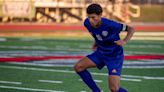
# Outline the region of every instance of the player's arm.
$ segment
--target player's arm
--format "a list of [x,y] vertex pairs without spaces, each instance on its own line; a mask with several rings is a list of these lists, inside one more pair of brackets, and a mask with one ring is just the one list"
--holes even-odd
[[123,40],[121,40],[115,41],[116,44],[122,46],[126,44],[132,37],[135,31],[133,27],[127,25],[123,25],[123,31],[126,31],[127,33],[127,34]]
[[133,27],[129,26],[128,25],[125,31],[127,31],[127,34],[123,40],[126,44],[132,37],[135,31],[135,29]]

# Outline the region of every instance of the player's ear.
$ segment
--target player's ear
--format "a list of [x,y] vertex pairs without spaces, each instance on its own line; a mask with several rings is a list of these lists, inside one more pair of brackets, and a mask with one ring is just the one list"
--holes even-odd
[[102,17],[102,13],[101,13],[97,16],[101,18]]
[[102,16],[102,13],[100,13],[99,16]]

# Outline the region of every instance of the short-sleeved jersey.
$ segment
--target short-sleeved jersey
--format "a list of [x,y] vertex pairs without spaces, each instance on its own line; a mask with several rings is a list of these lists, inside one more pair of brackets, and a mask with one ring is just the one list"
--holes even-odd
[[88,18],[86,18],[84,22],[84,25],[88,30],[95,40],[97,46],[97,50],[96,51],[100,52],[102,54],[107,55],[111,57],[115,57],[119,55],[123,55],[123,50],[122,46],[118,46],[115,42],[114,44],[114,41],[120,40],[120,38],[119,33],[123,30],[125,29],[124,25],[120,23],[110,20],[106,18],[101,18],[102,23],[100,24],[102,25],[97,28],[94,28],[90,23]]

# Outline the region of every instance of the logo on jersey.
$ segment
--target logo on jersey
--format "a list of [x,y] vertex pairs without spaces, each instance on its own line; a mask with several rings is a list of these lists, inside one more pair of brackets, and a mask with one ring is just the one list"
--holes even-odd
[[114,69],[113,68],[112,73],[117,73],[116,69]]
[[102,31],[102,35],[105,36],[109,35],[108,34],[108,31]]
[[103,40],[101,36],[100,35],[96,35],[97,39],[101,41]]

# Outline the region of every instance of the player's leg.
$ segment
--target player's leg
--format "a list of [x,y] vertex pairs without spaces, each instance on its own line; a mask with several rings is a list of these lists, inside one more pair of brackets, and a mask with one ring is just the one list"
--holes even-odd
[[94,92],[100,92],[100,89],[99,88],[94,81],[91,75],[87,70],[87,68],[96,67],[96,64],[87,57],[84,57],[84,58],[80,60],[77,64],[75,64],[74,68],[77,73],[85,83],[85,85],[86,83],[88,87]]
[[129,92],[125,89],[120,87],[120,76],[116,75],[109,75],[109,87],[111,91],[112,92]]
[[84,58],[80,60],[80,61],[75,64],[74,68],[76,72],[80,72],[86,70],[87,68],[96,67],[96,64],[87,57],[84,57]]
[[108,57],[104,59],[106,60],[105,63],[107,66],[109,74],[108,81],[109,79],[109,87],[111,91],[112,92],[127,92],[127,90],[123,88],[120,87],[120,77],[122,69],[123,63],[123,56],[119,56],[121,57],[112,58],[108,58]]
[[109,75],[109,87],[111,91],[112,92],[129,92],[125,89],[120,87],[120,76],[114,75]]
[[111,91],[112,92],[118,92],[120,85],[120,76],[113,75],[109,75],[109,79],[108,77],[109,83],[109,87]]

